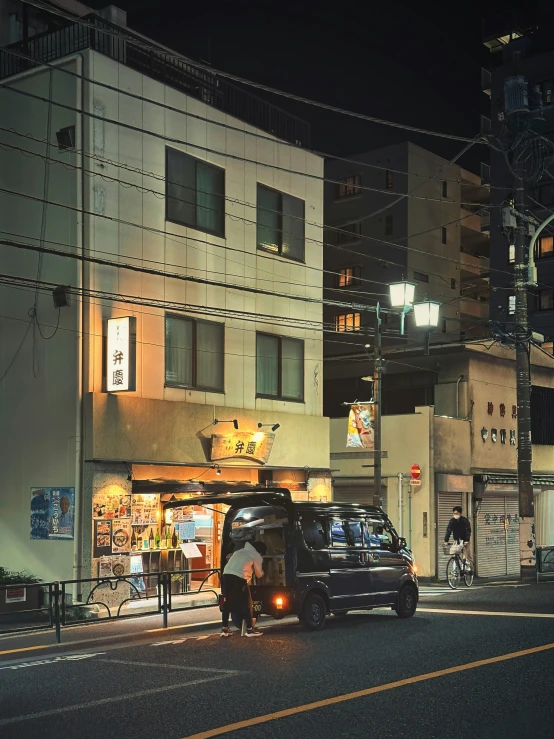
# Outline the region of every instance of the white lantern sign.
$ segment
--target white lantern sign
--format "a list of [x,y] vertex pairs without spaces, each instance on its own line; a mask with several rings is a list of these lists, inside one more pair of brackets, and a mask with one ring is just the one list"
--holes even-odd
[[107,392],[114,392],[135,391],[136,387],[136,317],[119,317],[107,320],[107,345],[106,368],[106,386]]

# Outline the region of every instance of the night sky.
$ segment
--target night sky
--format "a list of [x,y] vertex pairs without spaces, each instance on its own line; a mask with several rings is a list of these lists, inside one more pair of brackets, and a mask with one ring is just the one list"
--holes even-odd
[[[463,2],[415,0],[381,2],[356,0],[345,3],[315,2],[311,0],[211,0],[203,3],[172,0],[113,0],[113,4],[127,10],[129,26],[194,59],[207,61],[222,70],[306,97],[382,118],[469,137],[479,133],[480,113],[487,114],[488,99],[480,90],[480,68],[492,63],[490,52],[481,44],[481,18],[522,4],[522,0],[467,0]],[[272,101],[312,123],[312,148],[337,155],[347,155],[408,139],[450,159],[464,144],[395,130],[272,97]],[[476,147],[460,164],[478,170],[480,160],[486,158],[484,147]],[[103,0],[87,3],[98,8],[107,5]]]

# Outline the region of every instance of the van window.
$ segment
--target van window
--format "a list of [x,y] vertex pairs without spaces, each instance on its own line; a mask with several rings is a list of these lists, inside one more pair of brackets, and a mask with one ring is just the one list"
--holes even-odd
[[301,523],[304,540],[309,549],[316,550],[326,549],[329,545],[327,521],[324,517],[303,518],[302,517]]
[[362,547],[362,525],[360,521],[332,520],[332,541],[333,547],[350,547],[354,546],[358,547]]
[[393,538],[392,533],[383,521],[375,520],[368,520],[364,526],[364,538],[366,545],[372,548],[392,549],[393,543]]

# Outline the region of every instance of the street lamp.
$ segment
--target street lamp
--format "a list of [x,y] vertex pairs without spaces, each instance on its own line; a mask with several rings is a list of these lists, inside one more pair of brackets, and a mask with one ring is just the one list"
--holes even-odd
[[389,285],[391,307],[400,310],[400,334],[404,335],[405,316],[412,308],[414,300],[416,284],[408,281],[400,281]]
[[439,321],[440,305],[439,301],[427,300],[413,304],[414,316],[416,327],[425,331],[425,355],[429,355],[429,347],[430,335],[434,329],[438,326]]

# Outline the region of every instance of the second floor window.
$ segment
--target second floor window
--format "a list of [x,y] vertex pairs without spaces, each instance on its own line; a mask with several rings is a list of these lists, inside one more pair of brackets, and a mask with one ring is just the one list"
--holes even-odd
[[303,200],[257,184],[257,245],[259,249],[267,250],[288,258],[300,261],[304,261],[305,241],[304,229],[305,223],[305,204]]
[[428,274],[417,271],[414,270],[413,274],[414,280],[416,280],[420,282],[429,283],[429,276]]
[[192,157],[177,150],[166,148],[166,220],[223,237],[225,229],[225,175],[224,170]]
[[361,272],[361,269],[358,265],[353,267],[347,267],[339,270],[337,278],[337,287],[349,287],[354,286],[359,284],[359,280]]
[[539,258],[550,257],[554,256],[554,236],[547,236],[539,238],[537,246],[537,252],[536,256]]
[[514,315],[516,311],[516,296],[514,295],[509,295],[508,298],[508,314],[510,315]]
[[394,185],[394,174],[391,170],[386,170],[385,181],[386,189],[392,189]]
[[348,177],[342,180],[338,183],[338,189],[337,194],[338,198],[343,198],[358,195],[361,193],[361,186],[362,180],[360,174],[356,174]]
[[175,315],[166,315],[165,322],[165,385],[195,388],[208,391],[224,392],[224,325],[220,323],[196,320]]
[[338,244],[343,244],[352,242],[358,240],[358,239],[362,232],[362,223],[360,221],[346,225],[338,226],[336,231],[334,231],[336,242]]
[[448,185],[447,181],[442,181],[442,196],[443,198],[447,198],[448,196]]
[[538,310],[554,310],[554,291],[551,289],[543,289],[539,291]]
[[360,328],[360,313],[351,313],[339,315],[335,317],[335,324],[336,330],[340,332],[353,331],[358,331]]
[[256,340],[256,396],[261,397],[297,401],[302,401],[304,396],[304,344],[302,340],[268,334],[257,333]]
[[447,228],[443,226],[442,228],[441,226],[441,240],[442,244],[446,244],[447,242]]

